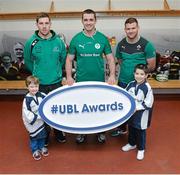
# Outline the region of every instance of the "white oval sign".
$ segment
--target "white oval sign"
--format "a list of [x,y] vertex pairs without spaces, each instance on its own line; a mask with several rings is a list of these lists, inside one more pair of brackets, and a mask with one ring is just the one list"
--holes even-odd
[[39,113],[45,122],[54,128],[68,133],[85,134],[96,133],[106,131],[114,128],[122,124],[129,119],[135,110],[135,103],[134,99],[128,92],[121,88],[117,86],[112,86],[102,82],[79,82],[81,83],[76,83],[72,86],[64,86],[57,89],[48,94],[44,99],[40,105],[39,109]]

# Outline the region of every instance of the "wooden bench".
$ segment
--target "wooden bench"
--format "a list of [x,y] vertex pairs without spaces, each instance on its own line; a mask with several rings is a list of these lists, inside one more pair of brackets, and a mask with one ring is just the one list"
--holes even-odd
[[[180,94],[180,80],[169,80],[166,82],[159,82],[153,79],[148,80],[148,81],[153,89],[154,94]],[[25,82],[23,81],[0,81],[0,95],[4,94],[15,95],[22,95],[26,93],[27,91],[27,87],[26,89]]]
[[165,82],[160,82],[156,80],[152,79],[149,79],[148,81],[150,84],[153,90],[154,94],[180,94],[180,80],[169,80]]
[[27,91],[26,84],[25,86],[25,81],[21,80],[17,81],[0,81],[0,95],[22,95],[26,93]]

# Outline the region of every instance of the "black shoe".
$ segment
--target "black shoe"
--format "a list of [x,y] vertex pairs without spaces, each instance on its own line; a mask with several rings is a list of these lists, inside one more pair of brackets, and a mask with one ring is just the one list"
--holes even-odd
[[66,137],[64,132],[60,131],[59,131],[57,135],[56,133],[56,137],[55,135],[57,141],[60,143],[65,143],[66,141]]
[[101,133],[102,134],[98,134],[97,138],[99,143],[105,143],[106,142],[106,138],[105,134]]
[[81,143],[85,142],[86,138],[86,135],[82,134],[79,134],[76,138],[76,143],[80,144]]
[[120,135],[123,135],[127,133],[127,131],[123,131],[123,130],[118,129],[113,131],[112,131],[111,135],[112,137],[116,137]]

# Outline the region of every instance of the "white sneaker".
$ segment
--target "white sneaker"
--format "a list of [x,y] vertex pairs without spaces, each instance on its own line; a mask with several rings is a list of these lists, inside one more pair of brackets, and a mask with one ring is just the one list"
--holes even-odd
[[41,150],[41,154],[46,157],[47,156],[49,155],[48,149],[45,147],[44,146]]
[[36,150],[33,154],[33,158],[36,160],[40,160],[41,158],[41,156],[39,150]]
[[138,160],[143,160],[144,158],[144,150],[138,150],[137,157]]
[[126,152],[132,150],[136,148],[136,145],[133,146],[128,143],[127,145],[126,143],[126,145],[122,147],[122,151]]

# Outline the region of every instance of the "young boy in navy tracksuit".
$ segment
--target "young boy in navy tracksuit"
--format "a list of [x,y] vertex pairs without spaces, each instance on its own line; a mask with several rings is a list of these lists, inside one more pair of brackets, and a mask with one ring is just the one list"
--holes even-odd
[[145,148],[146,142],[146,129],[149,127],[151,119],[152,109],[154,100],[153,93],[151,87],[147,81],[146,81],[148,74],[148,69],[146,65],[142,64],[138,64],[135,68],[134,74],[135,80],[129,83],[126,89],[134,98],[136,103],[136,111],[128,121],[128,144],[122,147],[122,150],[126,152],[136,148],[136,146],[138,150],[137,155],[137,159],[141,161],[144,157]]

